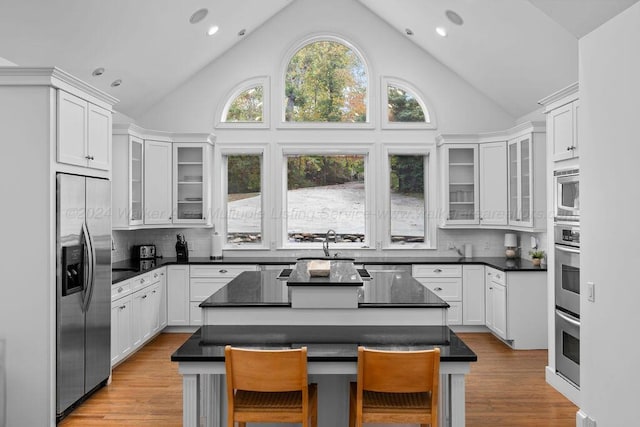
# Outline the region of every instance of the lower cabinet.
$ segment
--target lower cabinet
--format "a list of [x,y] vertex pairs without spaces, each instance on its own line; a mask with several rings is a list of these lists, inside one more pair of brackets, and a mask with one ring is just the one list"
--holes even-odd
[[141,347],[163,329],[162,323],[166,321],[166,300],[166,281],[165,267],[145,274],[145,285],[140,286],[141,278],[136,277],[112,286],[111,325],[111,365],[113,366],[123,360],[132,353]]
[[257,265],[192,265],[190,268],[190,276],[189,280],[190,284],[189,295],[189,320],[191,325],[201,325],[203,320],[202,315],[202,309],[199,307],[200,303],[212,295],[223,287],[239,274],[245,271],[256,271]]
[[414,265],[412,269],[412,275],[426,287],[445,301],[451,306],[447,312],[447,320],[449,325],[458,325],[462,324],[463,305],[462,292],[462,265]]
[[467,325],[485,325],[485,267],[482,265],[462,265],[463,274],[462,283],[462,324]]
[[547,326],[547,296],[546,275],[539,272],[526,272],[526,271],[507,273],[486,266],[486,293],[485,297],[486,305],[486,326],[497,336],[505,341],[515,349],[544,349],[548,347]]
[[120,298],[112,302],[111,309],[111,366],[113,366],[129,354],[132,350],[133,343],[132,336],[132,320],[131,316],[132,310],[132,304],[131,295]]
[[167,324],[170,326],[189,326],[189,265],[169,265],[167,268]]

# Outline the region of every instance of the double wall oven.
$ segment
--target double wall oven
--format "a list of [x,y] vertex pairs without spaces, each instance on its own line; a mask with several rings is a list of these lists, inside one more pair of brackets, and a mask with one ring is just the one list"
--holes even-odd
[[565,378],[579,387],[580,379],[579,367],[580,363],[580,234],[579,227],[574,224],[555,224],[555,300],[556,304],[555,317],[556,371]]
[[554,217],[555,223],[554,232],[555,278],[555,316],[556,372],[578,387],[580,382],[580,237],[579,218],[580,214],[579,191],[579,169],[564,169],[554,171],[555,190],[554,195]]

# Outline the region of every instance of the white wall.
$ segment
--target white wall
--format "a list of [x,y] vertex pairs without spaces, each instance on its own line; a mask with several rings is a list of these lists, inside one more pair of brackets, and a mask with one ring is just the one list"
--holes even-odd
[[4,58],[0,57],[0,66],[15,66],[16,64]]
[[[638,414],[638,398],[640,394],[640,344],[638,340],[638,326],[640,322],[640,287],[635,257],[640,236],[638,217],[640,210],[640,171],[638,164],[640,157],[640,143],[637,124],[640,111],[640,2],[580,40],[580,91],[581,113],[579,132],[580,138],[582,255],[581,260],[581,369],[582,411],[594,419],[599,427],[639,425]],[[586,284],[590,281],[596,284],[595,304],[586,301]]]
[[[138,119],[140,125],[158,130],[204,132],[213,130],[214,116],[230,90],[244,80],[258,76],[271,76],[272,122],[277,123],[282,98],[279,90],[285,53],[296,43],[313,34],[330,33],[342,36],[360,49],[369,62],[372,101],[374,106],[380,106],[376,102],[380,88],[380,76],[387,75],[402,78],[414,84],[429,100],[435,108],[441,133],[494,131],[508,128],[514,125],[514,119],[481,93],[355,0],[297,0],[218,59],[199,72]],[[280,138],[265,132],[234,132],[238,138],[260,140]],[[400,138],[432,139],[433,132],[405,132],[400,132]],[[219,140],[227,140],[227,136],[234,131],[215,131]],[[380,122],[379,109],[372,109],[374,121]],[[286,138],[296,138],[296,133],[288,131]]]

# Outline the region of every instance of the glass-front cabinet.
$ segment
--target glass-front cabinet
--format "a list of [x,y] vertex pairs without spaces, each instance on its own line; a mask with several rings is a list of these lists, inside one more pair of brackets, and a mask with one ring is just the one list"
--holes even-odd
[[209,199],[208,169],[210,152],[210,145],[202,143],[174,143],[174,216],[173,223],[194,224],[210,224]]
[[130,163],[129,165],[130,171],[129,175],[131,178],[129,182],[130,190],[130,216],[129,225],[140,225],[143,221],[143,140],[135,137],[131,137],[129,142],[130,158]]
[[479,224],[478,193],[478,144],[453,144],[444,146],[442,151],[443,155],[444,174],[443,178],[445,182],[444,189],[444,200],[445,214],[444,221],[445,225]]
[[533,177],[532,134],[527,134],[508,141],[509,173],[509,224],[513,225],[529,227],[533,226],[533,203],[532,199],[533,191]]

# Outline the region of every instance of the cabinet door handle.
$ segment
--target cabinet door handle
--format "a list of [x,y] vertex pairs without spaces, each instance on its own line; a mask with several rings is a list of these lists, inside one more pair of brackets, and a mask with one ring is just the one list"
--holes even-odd
[[493,287],[489,287],[489,290],[493,290]]
[[229,272],[225,269],[221,269],[220,271],[219,269],[219,273],[224,273],[222,274]]
[[160,273],[160,276],[164,276],[164,273]]
[[444,290],[440,287],[436,287],[435,286],[434,291],[441,291]]
[[438,268],[437,268],[433,270],[433,272],[438,273],[442,272],[442,270]]
[[491,272],[487,272],[487,275],[490,276],[493,274]]
[[148,295],[146,294],[142,296],[141,299],[146,299]]
[[89,155],[87,155],[84,157],[88,160],[94,160],[94,157]]
[[171,216],[167,219],[172,220],[172,216]]
[[571,146],[570,146],[566,147],[567,152],[568,151],[570,151],[574,148]]
[[156,292],[156,290],[152,291],[153,294],[157,293]]
[[126,308],[126,305],[122,305],[124,306],[120,306],[119,309],[122,310]]

